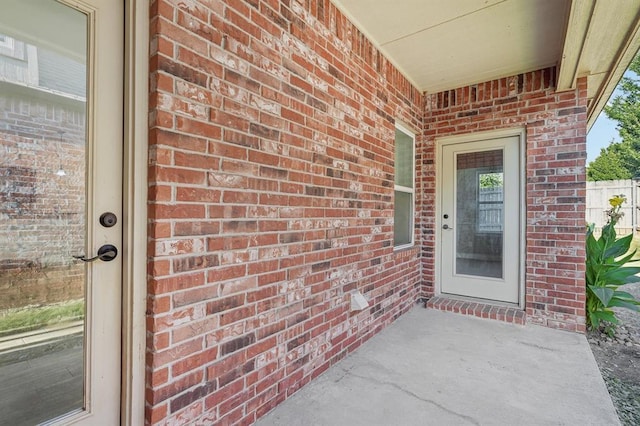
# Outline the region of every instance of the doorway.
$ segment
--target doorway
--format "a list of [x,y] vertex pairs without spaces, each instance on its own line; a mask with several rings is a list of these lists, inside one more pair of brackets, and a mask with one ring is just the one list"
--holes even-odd
[[0,158],[0,271],[1,317],[6,320],[0,333],[0,421],[15,425],[42,423],[116,424],[120,422],[121,378],[122,255],[123,93],[123,71],[124,2],[110,0],[6,0],[0,20],[0,148],[4,154]]
[[490,134],[448,138],[440,141],[440,204],[438,225],[439,229],[439,281],[440,293],[514,304],[521,304],[522,294],[521,266],[522,216],[521,162],[520,158],[522,135]]

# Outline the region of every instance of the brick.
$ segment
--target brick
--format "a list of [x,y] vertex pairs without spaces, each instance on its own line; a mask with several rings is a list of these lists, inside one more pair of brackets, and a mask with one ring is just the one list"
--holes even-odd
[[203,269],[218,266],[219,264],[219,260],[218,255],[214,254],[209,254],[176,259],[173,260],[173,271],[177,273],[191,271],[199,269]]
[[[583,265],[584,253],[577,254],[576,249],[584,246],[584,231],[575,225],[583,222],[585,199],[582,190],[584,179],[584,136],[586,129],[586,100],[579,90],[554,94],[551,82],[555,75],[555,68],[525,73],[515,78],[497,80],[478,86],[477,97],[492,106],[479,108],[473,118],[475,130],[488,130],[521,125],[527,125],[527,158],[528,189],[527,204],[528,218],[526,258],[536,262],[535,275],[528,271],[526,280],[527,306],[535,308],[527,311],[527,321],[544,324],[551,327],[579,329],[584,321],[583,312],[565,304],[564,299],[574,300],[584,295],[584,277],[567,279],[564,274],[576,272],[577,265]],[[465,117],[465,111],[475,111],[473,102],[463,96],[452,96],[452,92],[427,95],[429,108],[425,115],[431,131],[424,133],[429,142],[435,134],[451,134],[467,132],[451,118],[458,106],[465,109],[457,115]],[[569,282],[575,286],[561,293],[563,297],[555,299],[546,296],[546,289]],[[555,249],[555,242],[568,242],[576,254]],[[435,213],[426,197],[418,202],[429,216]],[[521,317],[496,311],[487,316],[494,318],[517,318],[522,321]],[[566,323],[554,321],[553,311],[565,314]],[[443,309],[469,311],[468,307],[454,305]],[[433,241],[424,241],[423,248],[433,250]],[[432,257],[426,263],[430,272],[435,267]],[[496,112],[503,118],[502,122],[494,120]],[[422,152],[429,156],[432,144]],[[426,292],[434,292],[429,284]]]
[[[155,405],[172,397],[201,382],[203,377],[203,371],[197,371],[178,379],[165,386],[158,389],[154,392],[152,400],[148,401],[150,404]],[[164,370],[168,373],[168,369]]]
[[[580,219],[585,196],[578,187],[583,180],[586,86],[580,79],[576,91],[554,94],[555,69],[551,68],[424,96],[329,2],[277,2],[196,0],[178,3],[164,0],[152,3],[151,43],[149,204],[148,355],[146,369],[158,386],[147,390],[146,422],[160,424],[240,424],[254,421],[412,307],[418,297],[434,294],[436,166],[434,137],[518,126],[527,127],[527,222],[527,321],[565,328],[583,330],[581,268],[569,268],[584,252],[566,250],[582,243]],[[393,252],[394,124],[398,119],[421,131],[417,136],[416,247],[402,252]],[[475,303],[443,305],[447,309],[523,323],[525,314],[502,309],[487,310]],[[350,316],[347,292],[357,289],[367,292],[373,303],[369,311]],[[327,335],[335,345],[319,345],[313,355],[303,352]],[[186,377],[201,374],[203,378],[187,383]]]
[[208,221],[192,221],[188,222],[178,222],[174,224],[173,229],[173,236],[192,236],[207,235],[218,234],[220,227],[218,222]]
[[175,127],[177,131],[193,135],[219,139],[222,133],[220,126],[210,124],[206,122],[194,120],[180,116],[176,116],[175,121]]
[[226,310],[220,313],[220,324],[223,326],[241,321],[250,318],[254,317],[256,314],[256,305],[250,305],[231,310]]
[[176,182],[184,184],[204,184],[207,175],[201,170],[193,170],[180,168],[162,167],[152,167],[150,171],[158,182]]
[[249,334],[238,338],[222,344],[220,351],[221,355],[224,356],[237,351],[251,344],[255,341],[255,334]]
[[[192,371],[199,371],[200,373],[204,373],[204,368],[202,368],[216,360],[218,353],[218,348],[214,347],[187,357],[184,357],[171,365],[171,371],[173,378]],[[202,374],[198,377],[203,378]]]
[[232,296],[213,301],[207,302],[207,315],[219,313],[235,308],[244,304],[246,298],[244,294],[240,294]]
[[171,414],[176,412],[209,394],[216,389],[216,382],[207,382],[207,383],[189,391],[182,394],[171,400],[169,405]]

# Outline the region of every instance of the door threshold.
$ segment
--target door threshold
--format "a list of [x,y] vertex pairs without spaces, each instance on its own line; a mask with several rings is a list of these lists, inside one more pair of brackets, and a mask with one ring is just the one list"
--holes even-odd
[[461,298],[455,296],[445,295],[431,297],[425,304],[425,308],[434,309],[449,312],[457,313],[465,315],[494,320],[520,325],[525,325],[526,318],[525,311],[516,306],[507,306],[498,302],[492,302],[484,300]]

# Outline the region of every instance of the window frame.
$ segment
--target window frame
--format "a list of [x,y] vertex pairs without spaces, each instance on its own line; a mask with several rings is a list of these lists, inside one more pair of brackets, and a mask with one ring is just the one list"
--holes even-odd
[[[393,245],[394,251],[400,250],[413,247],[415,244],[415,204],[416,168],[416,133],[412,131],[406,126],[397,122],[395,124],[395,130],[403,133],[410,138],[412,143],[411,152],[412,159],[411,163],[412,167],[412,187],[408,187],[396,184],[396,171],[395,171],[397,151],[397,143],[394,130],[394,224]],[[410,195],[411,198],[410,209],[409,232],[410,238],[409,242],[396,245],[396,218],[395,211],[396,201],[395,192],[402,192]]]

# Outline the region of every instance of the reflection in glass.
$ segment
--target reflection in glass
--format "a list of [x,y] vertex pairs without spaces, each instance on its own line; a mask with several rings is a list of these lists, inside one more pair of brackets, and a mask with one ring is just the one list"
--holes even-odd
[[498,278],[503,278],[503,235],[504,213],[503,150],[493,150],[458,154],[456,164],[456,224],[454,228],[456,232],[456,274]]
[[395,191],[394,212],[394,246],[396,246],[411,243],[412,239],[412,227],[411,229],[413,207],[412,194],[400,191]]
[[43,1],[34,6],[35,2],[17,2],[0,21],[0,293],[0,424],[29,425],[46,421],[84,407],[84,394],[85,268],[71,256],[85,252],[85,191],[86,77],[86,15],[52,0]]
[[394,247],[407,246],[413,244],[413,224],[414,170],[415,166],[414,159],[414,140],[412,136],[397,128],[395,133],[394,164],[395,169],[394,178]]
[[478,219],[477,224],[479,232],[502,232],[503,228],[503,172],[489,172],[487,173],[478,173]]
[[414,168],[413,147],[413,138],[409,135],[398,129],[396,129],[395,138],[395,185],[401,186],[407,188],[413,188],[413,172]]

